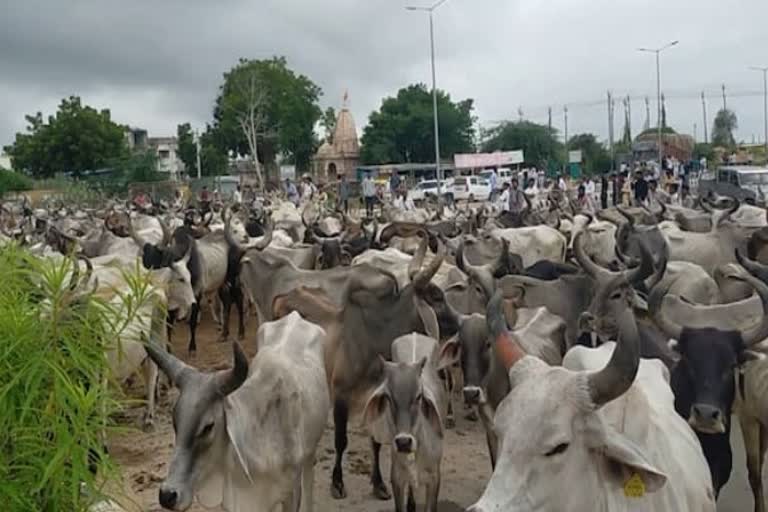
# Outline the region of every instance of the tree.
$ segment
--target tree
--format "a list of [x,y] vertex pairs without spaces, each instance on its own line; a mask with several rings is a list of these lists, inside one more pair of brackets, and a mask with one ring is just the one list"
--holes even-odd
[[713,125],[711,137],[712,145],[715,147],[719,146],[729,149],[733,148],[735,145],[734,131],[738,128],[738,122],[736,114],[732,110],[722,109],[716,115]]
[[91,107],[82,105],[80,97],[72,96],[62,100],[56,115],[50,116],[45,122],[41,112],[26,117],[28,124],[27,133],[17,133],[13,144],[3,148],[11,158],[13,167],[36,177],[51,177],[57,173],[68,172],[78,175],[84,171],[97,169],[103,167],[109,159],[125,155],[127,151],[125,142],[124,127],[112,121],[109,110],[98,111]]
[[222,148],[223,144],[217,140],[217,133],[209,126],[206,131],[200,138],[201,168],[201,174],[204,176],[214,176],[227,174],[228,170],[228,158],[227,151]]
[[693,154],[693,158],[697,160],[704,158],[709,162],[714,162],[715,160],[716,154],[712,145],[707,143],[696,143],[694,147]]
[[325,142],[332,143],[333,134],[336,126],[337,116],[335,109],[332,107],[328,107],[323,113],[320,119],[320,126],[323,128],[325,137],[324,138]]
[[523,150],[526,162],[544,168],[548,168],[550,162],[558,164],[564,163],[564,145],[557,140],[557,129],[527,121],[506,121],[486,132],[486,138],[482,145],[482,149],[487,152],[507,150]]
[[594,134],[588,133],[574,135],[569,141],[568,145],[570,150],[582,150],[582,158],[584,165],[584,172],[587,174],[599,174],[611,170],[612,167],[611,156],[604,146],[599,142]]
[[[369,164],[380,163],[433,162],[435,157],[434,146],[433,103],[431,93],[424,84],[416,84],[399,90],[396,97],[388,97],[383,100],[380,109],[372,113],[362,136],[361,160]],[[448,94],[438,90],[437,97],[439,124],[440,153],[442,158],[452,158],[454,154],[472,151],[474,134],[473,100],[469,99],[454,103]]]
[[260,176],[262,163],[268,168],[276,168],[276,158],[278,154],[288,155],[294,159],[299,170],[308,169],[311,157],[316,147],[314,128],[322,113],[317,103],[322,90],[304,75],[298,75],[288,68],[286,58],[275,57],[268,60],[253,60],[241,59],[236,66],[226,73],[215,104],[213,129],[220,149],[242,155],[250,155]]
[[177,126],[178,151],[177,152],[179,157],[185,165],[185,169],[188,176],[196,176],[197,166],[197,147],[195,143],[190,123],[185,123]]

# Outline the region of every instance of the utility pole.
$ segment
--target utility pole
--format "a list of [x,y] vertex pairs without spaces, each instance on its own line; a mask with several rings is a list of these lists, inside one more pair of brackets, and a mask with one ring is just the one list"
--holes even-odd
[[751,70],[761,71],[763,75],[764,101],[764,140],[766,155],[766,159],[768,159],[768,67],[752,67]]
[[656,58],[657,97],[658,115],[658,124],[657,128],[658,140],[658,157],[659,169],[663,168],[663,150],[662,127],[661,83],[660,72],[660,56],[661,52],[673,46],[677,45],[679,41],[675,40],[657,49],[639,48],[638,51],[650,53],[654,53]]
[[612,156],[613,152],[613,104],[612,95],[609,89],[607,92],[608,122],[608,134],[609,150]]
[[646,96],[645,98],[646,118],[644,126],[644,130],[646,130],[650,129],[650,106],[649,97]]
[[195,134],[196,153],[197,175],[197,180],[201,179],[201,150],[200,139],[198,131],[196,129]]
[[548,127],[551,132],[552,124],[552,108],[550,107],[548,107]]
[[722,90],[723,106],[723,110],[727,110],[726,88],[725,84],[722,84]]
[[631,99],[629,95],[627,95],[626,100],[626,105],[627,132],[630,140],[629,141],[631,145],[632,134],[631,125]]
[[694,136],[694,140],[696,143],[697,139],[697,124],[698,123],[694,122],[693,130]]
[[701,95],[702,104],[703,118],[704,144],[708,144],[708,125],[707,118],[706,103],[705,94],[702,90]]
[[567,169],[569,157],[568,159],[568,107],[564,105],[564,121],[565,151],[565,155],[566,169]]

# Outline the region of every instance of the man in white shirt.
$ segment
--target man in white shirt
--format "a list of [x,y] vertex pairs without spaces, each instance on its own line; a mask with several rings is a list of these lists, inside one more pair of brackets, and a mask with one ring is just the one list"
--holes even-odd
[[502,186],[502,191],[495,203],[497,207],[502,212],[509,211],[509,184],[505,182]]
[[497,184],[498,178],[495,170],[496,169],[492,170],[489,179],[491,192],[490,193],[489,200],[491,200],[492,201],[495,196],[497,189]]
[[242,194],[240,189],[240,185],[237,185],[235,190],[233,193],[233,202],[234,204],[238,204],[242,203]]
[[559,175],[558,184],[558,189],[564,192],[566,191],[567,187],[566,183],[562,174]]
[[376,188],[370,174],[366,174],[363,180],[362,185],[362,193],[364,198],[366,210],[366,214],[369,218],[373,216],[373,210],[374,204],[376,197]]

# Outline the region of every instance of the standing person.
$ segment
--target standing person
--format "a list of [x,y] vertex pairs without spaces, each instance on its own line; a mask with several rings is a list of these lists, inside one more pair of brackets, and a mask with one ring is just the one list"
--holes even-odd
[[648,196],[649,190],[648,182],[646,181],[642,172],[639,171],[636,173],[636,177],[634,185],[634,198],[637,204],[646,204]]
[[348,214],[349,206],[349,184],[347,183],[345,174],[340,174],[337,186],[337,210],[342,211],[346,214]]
[[174,198],[173,202],[172,207],[175,210],[181,210],[183,206],[183,195],[180,189],[177,188],[174,193]]
[[392,198],[395,198],[399,190],[401,184],[401,180],[399,175],[397,172],[393,171],[390,177],[389,185]]
[[600,194],[601,208],[606,210],[608,207],[608,194],[609,184],[608,173],[603,173],[601,180],[601,190]]
[[209,211],[211,198],[207,186],[203,186],[198,198],[199,208],[201,212],[205,213]]
[[496,194],[498,177],[495,169],[492,169],[489,179],[490,185],[490,190],[489,201],[492,202]]
[[558,189],[563,192],[566,192],[567,188],[567,186],[563,175],[562,172],[559,176],[558,183]]
[[362,184],[362,191],[365,203],[366,212],[366,216],[370,218],[373,216],[373,209],[376,197],[376,188],[374,183],[369,172],[364,177]]
[[510,192],[509,183],[506,182],[502,184],[502,190],[500,195],[496,204],[499,209],[503,212],[505,211],[509,211],[509,198]]
[[519,189],[519,184],[517,178],[513,178],[511,182],[511,188],[509,191],[509,201],[508,199],[509,211],[512,213],[519,213],[523,211],[526,205],[526,203],[523,191]]
[[296,206],[300,205],[299,204],[299,195],[296,187],[294,183],[289,178],[285,178],[285,192],[288,200]]
[[593,204],[596,200],[596,187],[592,177],[588,175],[586,178],[584,185],[586,194],[590,200]]
[[580,185],[577,190],[577,199],[576,203],[582,213],[591,214],[595,213],[593,198],[586,192],[586,188],[584,185]]
[[240,185],[237,185],[235,190],[233,193],[233,202],[236,206],[242,203],[242,195]]

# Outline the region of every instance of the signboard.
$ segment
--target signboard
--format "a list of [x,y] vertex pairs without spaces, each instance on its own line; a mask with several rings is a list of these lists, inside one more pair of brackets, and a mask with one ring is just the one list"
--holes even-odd
[[574,151],[569,151],[568,154],[568,159],[569,163],[581,163],[582,161],[582,151],[580,150],[576,150]]
[[509,165],[522,164],[524,161],[524,155],[522,150],[510,151],[488,153],[454,154],[454,164],[457,169],[500,167]]

